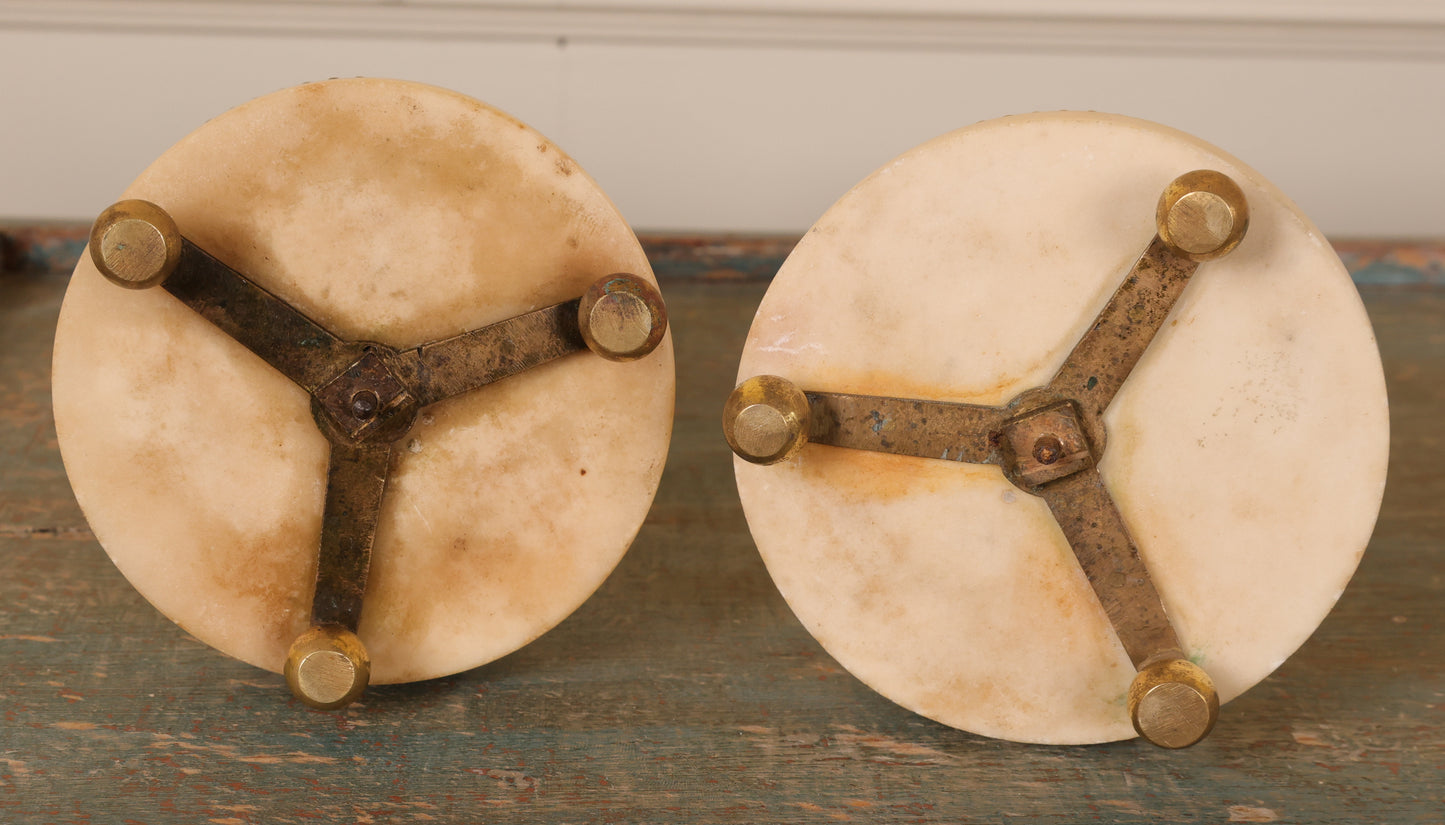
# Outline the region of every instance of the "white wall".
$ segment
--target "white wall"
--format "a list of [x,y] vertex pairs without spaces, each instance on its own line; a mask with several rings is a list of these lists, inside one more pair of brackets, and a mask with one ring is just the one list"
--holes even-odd
[[647,230],[800,232],[853,183],[900,152],[945,131],[1007,113],[1062,108],[1114,111],[1164,122],[1215,142],[1266,173],[1334,236],[1445,237],[1445,3],[1432,0],[1107,0],[1089,3],[1066,0],[618,0],[411,3],[379,0],[0,0],[0,218],[89,219],[155,156],[204,120],[245,99],[303,81],[350,75],[400,76],[455,88],[511,112],[550,136],[597,178],[636,227]]

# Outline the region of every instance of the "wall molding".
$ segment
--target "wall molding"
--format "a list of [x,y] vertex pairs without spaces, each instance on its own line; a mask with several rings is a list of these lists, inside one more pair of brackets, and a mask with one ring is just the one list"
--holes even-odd
[[1086,5],[1059,0],[901,0],[882,9],[880,0],[788,0],[767,4],[718,0],[635,0],[623,7],[599,0],[486,2],[470,0],[127,0],[0,0],[0,29],[228,35],[267,37],[301,36],[675,45],[729,45],[832,48],[1140,53],[1180,52],[1372,59],[1445,60],[1445,4],[1420,0],[1262,0],[1183,4],[1145,0],[1110,0]]
[[634,226],[665,231],[800,232],[862,175],[911,146],[962,125],[1012,112],[1067,108],[1121,112],[1175,126],[1234,152],[1289,193],[1326,232],[1352,237],[1441,237],[1445,222],[1445,169],[1438,161],[1445,109],[1436,103],[1445,84],[1445,0],[725,0],[0,0],[0,70],[5,154],[0,163],[0,217],[87,218],[168,146],[226,107],[301,81],[340,75],[402,77],[457,90],[516,114],[562,145],[600,182]]

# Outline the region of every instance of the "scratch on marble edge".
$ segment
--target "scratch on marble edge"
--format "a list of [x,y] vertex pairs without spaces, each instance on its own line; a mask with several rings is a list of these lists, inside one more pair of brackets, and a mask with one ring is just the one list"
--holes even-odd
[[420,509],[416,501],[408,494],[404,494],[412,508],[423,522],[427,530],[429,535],[434,535],[434,530],[429,520]]
[[824,352],[822,345],[815,342],[801,345],[797,347],[788,347],[784,345],[789,343],[795,335],[795,331],[788,331],[776,339],[771,345],[758,347],[759,351],[766,352],[774,352],[788,354],[796,354],[806,351]]

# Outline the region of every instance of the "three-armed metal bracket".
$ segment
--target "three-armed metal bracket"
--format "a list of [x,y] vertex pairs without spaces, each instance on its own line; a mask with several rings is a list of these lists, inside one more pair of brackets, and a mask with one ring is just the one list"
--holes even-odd
[[1137,673],[1128,693],[1128,708],[1135,730],[1156,745],[1174,748],[1192,745],[1208,734],[1218,717],[1219,700],[1210,676],[1188,660],[1126,524],[1097,468],[1107,442],[1102,416],[1161,326],[1200,262],[1224,256],[1238,245],[1248,226],[1248,205],[1237,183],[1217,171],[1199,170],[1182,175],[1167,186],[1156,208],[1157,234],[1047,385],[1025,391],[1001,407],[802,390],[780,376],[759,375],[742,382],[727,400],[723,415],[724,434],[735,453],[751,463],[772,464],[792,457],[806,442],[932,459],[997,465],[1016,487],[1044,499],[1081,565]]
[[313,418],[331,446],[311,627],[292,643],[283,671],[295,696],[318,708],[335,709],[356,701],[369,682],[370,659],[357,634],[374,539],[395,443],[407,433],[421,409],[586,348],[611,361],[630,361],[647,355],[660,344],[667,326],[666,310],[656,287],[631,273],[602,276],[577,298],[451,337],[400,350],[375,343],[344,340],[183,237],[171,215],[148,201],[126,200],[105,209],[93,226],[88,250],[99,271],[114,284],[135,289],[160,286],[309,393]]

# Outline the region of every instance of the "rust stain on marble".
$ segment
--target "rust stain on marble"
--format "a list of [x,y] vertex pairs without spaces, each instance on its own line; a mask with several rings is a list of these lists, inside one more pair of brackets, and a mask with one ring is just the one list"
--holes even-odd
[[320,533],[320,512],[297,514],[294,510],[290,517],[271,524],[251,523],[246,530],[239,530],[217,521],[210,524],[206,569],[215,589],[249,605],[249,611],[259,623],[258,631],[271,642],[277,653],[273,670],[279,669],[284,660],[286,649],[307,624],[310,597],[316,574],[316,556]]
[[923,493],[934,493],[957,479],[958,465],[904,456],[819,445],[806,445],[796,461],[797,472],[805,483],[825,486],[832,491],[831,495],[857,503],[888,500]]

